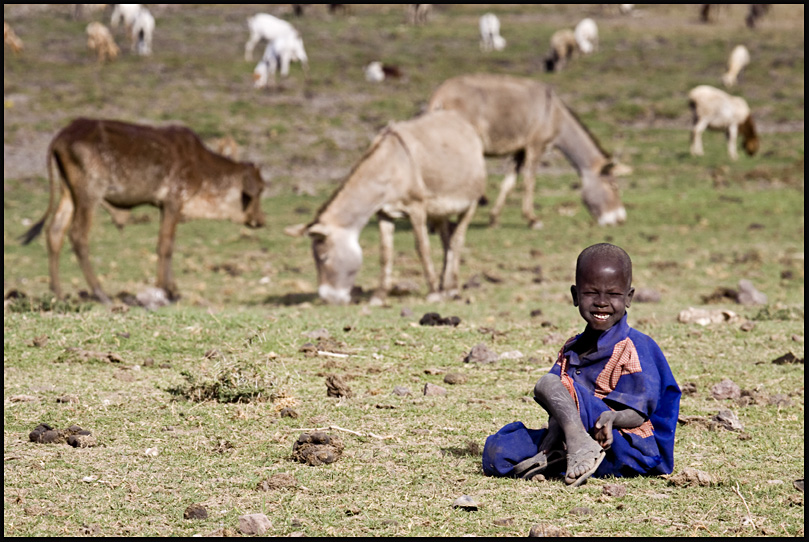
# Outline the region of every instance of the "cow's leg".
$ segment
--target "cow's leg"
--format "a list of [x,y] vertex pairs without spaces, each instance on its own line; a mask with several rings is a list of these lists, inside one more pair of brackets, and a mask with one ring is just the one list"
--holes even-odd
[[408,214],[410,218],[416,240],[416,247],[422,263],[429,288],[430,296],[435,297],[431,294],[437,294],[439,290],[439,282],[431,258],[430,251],[429,234],[427,225],[426,212],[422,209],[411,210]]
[[456,295],[459,287],[458,282],[461,254],[465,241],[465,237],[468,227],[472,220],[478,204],[478,200],[473,200],[470,206],[462,215],[449,240],[449,248],[445,253],[445,261],[444,276],[442,280],[442,289],[452,296]]
[[46,233],[47,244],[49,263],[50,287],[57,297],[62,297],[62,293],[59,276],[59,265],[60,253],[63,245],[64,237],[71,223],[74,211],[74,206],[71,195],[68,189],[63,186],[60,200]]
[[94,297],[105,304],[110,304],[110,299],[104,292],[98,279],[93,269],[89,254],[89,235],[93,217],[98,201],[87,193],[76,195],[75,209],[72,223],[69,230],[69,237],[81,269]]
[[179,291],[173,279],[172,266],[172,262],[173,248],[177,225],[180,217],[180,210],[171,204],[165,204],[160,208],[161,216],[157,250],[158,262],[157,279],[156,286],[163,289],[170,300],[175,300],[179,298]]
[[380,266],[381,270],[379,285],[370,302],[373,305],[382,305],[392,287],[392,273],[394,253],[393,249],[394,233],[395,226],[393,221],[387,217],[379,216],[380,252]]
[[738,158],[737,146],[738,132],[738,124],[731,124],[727,131],[727,139],[728,151],[729,155],[732,160],[737,160]]
[[694,125],[692,132],[692,136],[690,153],[695,156],[704,156],[704,151],[702,141],[702,134],[708,128],[709,121],[703,119],[697,121]]

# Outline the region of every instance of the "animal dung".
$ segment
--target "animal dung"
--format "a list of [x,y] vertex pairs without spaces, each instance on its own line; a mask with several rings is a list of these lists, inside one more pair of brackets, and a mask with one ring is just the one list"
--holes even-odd
[[422,326],[448,326],[457,327],[461,321],[459,317],[455,316],[444,318],[443,319],[439,313],[427,313],[420,319],[419,324]]
[[326,377],[327,395],[330,397],[351,397],[353,393],[349,386],[337,375],[330,375]]
[[183,515],[184,519],[189,520],[200,520],[208,518],[208,511],[203,505],[199,504],[192,504],[186,508]]
[[337,437],[328,434],[324,432],[317,431],[310,433],[302,433],[294,444],[292,458],[296,461],[312,466],[319,466],[334,463],[340,458],[344,448],[342,441]]

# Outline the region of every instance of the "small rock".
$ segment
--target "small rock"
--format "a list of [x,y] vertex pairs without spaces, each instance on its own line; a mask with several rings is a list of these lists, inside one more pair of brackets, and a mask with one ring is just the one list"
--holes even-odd
[[592,515],[593,513],[592,509],[588,507],[575,507],[569,511],[569,514],[579,516],[585,516]]
[[264,535],[272,526],[270,520],[265,514],[250,514],[239,517],[239,529],[243,534],[250,535]]
[[503,519],[498,519],[494,520],[494,525],[502,527],[510,527],[514,525],[515,523],[514,518],[501,518]]
[[602,494],[609,497],[616,497],[618,498],[625,497],[627,493],[627,489],[626,486],[619,484],[608,484],[603,486]]
[[737,299],[738,302],[743,305],[766,305],[768,301],[768,297],[753,286],[752,282],[746,279],[739,280],[739,291]]
[[711,419],[721,427],[730,431],[736,431],[740,432],[744,430],[744,427],[735,413],[729,410],[722,410]]
[[532,526],[527,537],[567,537],[571,535],[566,529],[550,524],[537,524]]
[[155,310],[170,305],[170,301],[164,289],[151,287],[144,290],[136,295],[136,299],[139,305],[148,310]]
[[186,508],[183,515],[184,519],[189,520],[200,520],[208,518],[208,511],[203,505],[199,504],[192,504]]
[[472,363],[487,364],[496,362],[498,359],[498,355],[487,347],[484,343],[479,343],[471,349],[471,350],[464,359],[464,363]]
[[446,396],[447,392],[446,388],[429,383],[424,385],[423,394],[425,396]]
[[468,380],[466,375],[459,373],[449,373],[444,377],[444,382],[450,385],[456,385],[465,384]]
[[740,330],[744,332],[748,332],[752,331],[755,327],[756,326],[755,322],[751,321],[748,320],[740,326]]
[[662,298],[660,292],[650,288],[636,288],[635,295],[634,293],[633,301],[640,303],[659,303]]
[[150,447],[145,450],[144,453],[147,457],[157,457],[160,453],[159,449],[156,447]]
[[454,501],[452,507],[455,508],[460,508],[469,511],[477,511],[480,506],[479,502],[474,498],[467,495],[463,495]]
[[790,352],[782,356],[773,360],[772,363],[777,365],[796,364],[804,364],[804,358],[798,358],[794,353]]
[[798,479],[793,482],[794,487],[799,491],[803,493],[804,491],[804,479]]
[[741,395],[741,388],[730,379],[726,379],[719,383],[713,386],[711,392],[713,397],[718,400],[733,399],[738,399]]
[[715,482],[711,475],[706,472],[687,467],[681,473],[667,477],[669,485],[673,485],[679,487],[702,486],[710,486]]
[[411,391],[408,387],[404,386],[395,386],[392,392],[393,394],[399,396],[403,396],[401,397],[412,395]]
[[522,359],[524,356],[522,352],[514,350],[516,351],[510,351],[500,354],[499,360],[515,360]]
[[402,308],[400,313],[400,317],[405,318],[410,318],[414,316],[413,310],[407,307],[403,307],[405,308]]

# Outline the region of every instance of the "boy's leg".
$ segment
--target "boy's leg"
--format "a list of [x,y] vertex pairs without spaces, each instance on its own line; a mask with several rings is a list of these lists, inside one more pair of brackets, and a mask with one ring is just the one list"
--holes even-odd
[[575,402],[562,383],[560,377],[548,373],[537,382],[534,391],[535,399],[549,414],[558,424],[563,434],[568,458],[568,465],[566,475],[567,484],[580,483],[585,479],[586,474],[594,472],[603,457],[604,452],[602,448],[587,432],[583,425]]

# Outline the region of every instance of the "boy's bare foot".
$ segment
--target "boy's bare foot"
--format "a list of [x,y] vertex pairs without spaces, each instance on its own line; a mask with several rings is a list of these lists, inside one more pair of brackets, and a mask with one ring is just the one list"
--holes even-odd
[[599,467],[605,456],[605,452],[599,443],[588,436],[586,440],[582,439],[574,445],[568,447],[567,460],[567,469],[565,478],[565,482],[573,487],[577,487],[584,483]]

